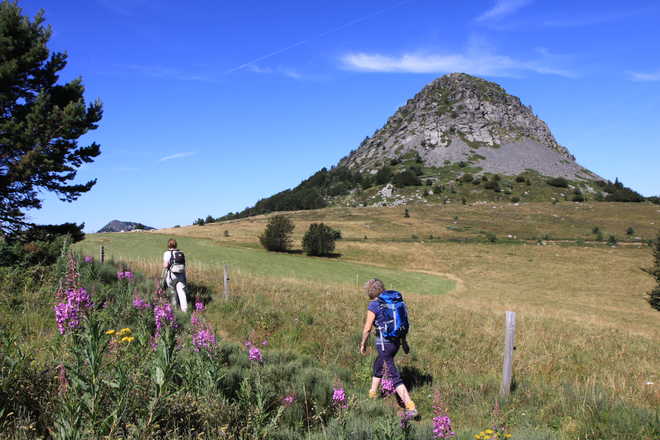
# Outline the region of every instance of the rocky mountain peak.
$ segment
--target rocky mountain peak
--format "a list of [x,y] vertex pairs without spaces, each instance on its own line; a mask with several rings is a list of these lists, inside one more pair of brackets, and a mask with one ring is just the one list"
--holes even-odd
[[364,140],[358,148],[338,164],[364,172],[374,172],[393,159],[419,155],[426,166],[441,167],[453,162],[468,162],[488,172],[512,175],[531,169],[548,176],[591,180],[599,177],[575,163],[575,159],[565,147],[559,145],[546,124],[533,113],[532,108],[523,104],[519,98],[509,94],[498,84],[463,73],[452,73],[436,79],[426,86],[389,118],[385,125],[371,137]]

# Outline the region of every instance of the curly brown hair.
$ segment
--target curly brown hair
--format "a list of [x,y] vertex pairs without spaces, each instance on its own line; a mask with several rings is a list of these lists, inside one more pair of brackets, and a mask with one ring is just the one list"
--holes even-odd
[[177,247],[177,241],[174,239],[169,239],[168,242],[168,249],[176,249]]
[[374,299],[379,296],[381,292],[385,291],[384,283],[380,280],[375,278],[366,282],[363,286],[367,294],[370,299]]

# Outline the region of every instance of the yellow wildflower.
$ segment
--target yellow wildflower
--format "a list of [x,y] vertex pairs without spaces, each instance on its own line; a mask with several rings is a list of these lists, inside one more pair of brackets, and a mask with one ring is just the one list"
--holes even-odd
[[494,433],[495,432],[491,429],[487,429],[484,431],[486,434],[490,434],[489,435]]
[[512,435],[508,433],[507,433],[503,436],[506,438],[511,438]]
[[129,343],[133,341],[134,339],[134,337],[130,336],[125,336],[119,341]]
[[119,334],[123,336],[124,335],[131,334],[131,329],[129,328],[122,328],[119,333]]
[[105,334],[110,335],[111,335],[115,334],[116,331],[114,329],[110,329],[106,331]]

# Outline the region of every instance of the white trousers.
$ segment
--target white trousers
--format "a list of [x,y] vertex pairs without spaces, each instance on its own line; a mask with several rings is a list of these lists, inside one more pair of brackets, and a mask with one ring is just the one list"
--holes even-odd
[[173,308],[176,308],[177,304],[177,295],[181,311],[187,312],[188,304],[187,306],[186,279],[185,274],[176,274],[170,273],[167,279],[167,283],[170,296],[170,301]]

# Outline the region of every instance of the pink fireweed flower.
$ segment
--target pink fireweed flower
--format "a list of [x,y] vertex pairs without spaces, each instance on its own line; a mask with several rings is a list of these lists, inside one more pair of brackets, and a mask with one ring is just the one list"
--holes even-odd
[[268,340],[263,340],[261,344],[263,346],[268,346],[269,344]]
[[434,438],[442,439],[446,439],[457,436],[453,430],[452,431],[451,421],[442,402],[440,394],[436,393],[434,400],[433,411],[434,412],[433,423],[433,432]]
[[251,340],[246,340],[243,344],[245,347],[249,349],[249,348],[254,347],[254,345]]
[[333,392],[332,401],[335,406],[339,408],[345,408],[343,409],[348,408],[346,395],[344,389],[340,387],[341,388],[333,388]]
[[200,319],[197,313],[195,312],[194,311],[191,315],[191,325],[194,327],[196,327],[200,325],[201,323]]
[[117,271],[117,276],[118,280],[127,279],[132,279],[134,278],[134,274],[132,272],[128,271],[119,271],[118,273]]
[[86,263],[90,263],[94,261],[94,258],[91,256],[85,256],[83,260]]
[[203,349],[208,351],[214,348],[217,343],[215,335],[210,328],[205,328],[203,329],[199,329],[192,337],[192,341],[193,347],[195,351],[199,351]]
[[176,327],[176,322],[174,314],[171,305],[168,303],[160,305],[154,307],[154,317],[156,325],[156,332],[159,333],[161,328],[168,325],[174,328]]
[[249,349],[248,355],[248,359],[251,361],[262,362],[263,360],[262,354],[260,350],[253,346]]
[[70,289],[66,293],[66,302],[58,303],[54,308],[57,327],[60,334],[64,334],[68,330],[75,329],[80,326],[80,320],[86,311],[93,307],[90,294],[83,288]]
[[151,305],[141,298],[137,296],[136,296],[133,301],[133,307],[139,310],[143,310],[151,307]]
[[394,393],[395,389],[394,384],[392,380],[388,378],[383,378],[381,382],[381,387],[383,392],[386,396],[391,394]]
[[295,394],[291,394],[286,396],[281,399],[281,403],[283,406],[288,407],[292,406],[296,399],[296,398]]
[[197,299],[194,306],[195,306],[195,311],[201,312],[205,310],[205,306],[203,302],[201,300]]

